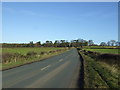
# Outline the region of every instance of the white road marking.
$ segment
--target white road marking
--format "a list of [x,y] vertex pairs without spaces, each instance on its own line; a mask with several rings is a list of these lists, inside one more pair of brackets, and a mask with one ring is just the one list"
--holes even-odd
[[45,67],[40,70],[44,70],[51,66],[52,65],[49,65]]
[[59,62],[63,61],[63,59],[60,59]]

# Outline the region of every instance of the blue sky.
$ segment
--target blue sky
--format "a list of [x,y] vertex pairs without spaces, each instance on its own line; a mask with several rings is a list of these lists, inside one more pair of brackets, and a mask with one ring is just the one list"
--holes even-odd
[[39,2],[17,2],[19,3],[11,2],[4,2],[2,5],[2,9],[3,9],[2,13],[3,35],[3,42],[16,43],[29,43],[27,42],[32,41],[36,42],[39,41],[44,42],[47,40],[52,40],[52,41],[64,39],[65,40],[71,40],[81,38],[87,40],[91,40],[91,39],[96,43],[98,44],[103,41],[107,42],[109,40],[117,40],[118,38],[118,9],[117,2],[102,2],[104,3],[96,2],[70,2],[62,3],[49,2],[45,3]]

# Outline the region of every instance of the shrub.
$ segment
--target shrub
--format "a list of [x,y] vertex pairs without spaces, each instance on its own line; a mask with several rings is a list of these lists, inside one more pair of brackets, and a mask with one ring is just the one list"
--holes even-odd
[[49,53],[53,53],[53,51],[49,51]]
[[59,50],[55,50],[58,52],[63,51],[61,49],[57,49]]
[[42,52],[39,54],[43,55],[47,53],[48,52]]
[[13,54],[8,53],[4,53],[3,55],[2,53],[2,63],[12,62],[11,61],[12,56],[13,58]]
[[111,65],[115,65],[113,64],[120,66],[120,62],[119,61],[120,55],[116,54],[104,54],[96,52],[88,51],[83,50],[84,54],[89,56],[97,61],[100,60],[98,61],[103,61]]
[[2,54],[0,54],[0,63],[2,63]]
[[110,54],[102,54],[97,57],[100,59],[113,59],[118,60],[116,59],[120,58],[120,55]]
[[33,56],[38,54],[35,52],[29,52],[28,51],[27,56]]

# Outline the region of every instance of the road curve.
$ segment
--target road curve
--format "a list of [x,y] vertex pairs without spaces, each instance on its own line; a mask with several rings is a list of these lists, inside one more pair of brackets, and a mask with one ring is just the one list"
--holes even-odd
[[79,68],[79,62],[80,64],[79,56],[76,49],[74,48],[64,53],[53,57],[39,62],[37,62],[30,64],[15,68],[8,70],[2,72],[2,79],[3,83],[2,83],[3,88],[70,88],[68,87],[73,88],[71,87],[75,88],[76,86],[72,84],[76,84],[77,83],[77,79],[74,79],[78,76],[75,76],[77,72],[76,71],[77,69],[75,68]]

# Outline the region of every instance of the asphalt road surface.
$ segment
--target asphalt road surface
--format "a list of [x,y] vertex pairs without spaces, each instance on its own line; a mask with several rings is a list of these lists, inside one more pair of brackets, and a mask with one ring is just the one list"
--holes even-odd
[[3,88],[73,88],[77,87],[77,83],[79,67],[80,67],[79,64],[80,63],[79,56],[76,49],[74,48],[62,54],[52,57],[51,58],[30,64],[26,65],[11,69],[4,71],[3,71],[2,75],[3,75],[2,79],[3,83],[2,83]]

